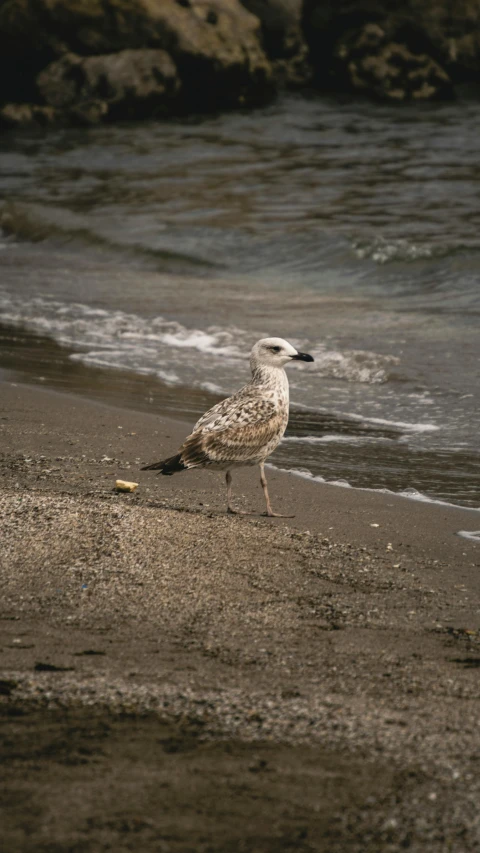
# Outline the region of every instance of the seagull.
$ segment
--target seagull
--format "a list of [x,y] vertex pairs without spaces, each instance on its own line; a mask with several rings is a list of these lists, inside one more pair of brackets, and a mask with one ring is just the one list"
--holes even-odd
[[215,405],[200,418],[176,454],[162,461],[147,465],[141,470],[157,470],[161,474],[169,476],[186,469],[203,468],[226,471],[227,501],[227,514],[243,514],[232,508],[232,469],[245,466],[260,465],[260,479],[266,503],[266,517],[293,517],[274,512],[271,507],[264,467],[266,458],[276,449],[286,430],[289,414],[289,385],[284,366],[292,361],[313,362],[313,356],[296,350],[292,345],[282,338],[272,337],[259,340],[251,349],[250,362],[252,377],[251,381],[231,396]]

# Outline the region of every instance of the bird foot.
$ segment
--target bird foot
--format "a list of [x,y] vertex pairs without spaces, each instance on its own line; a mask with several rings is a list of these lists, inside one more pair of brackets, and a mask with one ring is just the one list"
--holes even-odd
[[[228,515],[253,516],[258,516],[258,512],[254,512],[238,510],[228,506],[226,511]],[[266,517],[291,518],[295,518],[295,515],[292,515],[277,513],[272,510],[260,513],[261,516]]]
[[227,509],[227,514],[236,515],[240,515],[245,516],[252,515],[255,514],[247,511],[245,511],[238,510],[231,508],[233,507],[228,506]]

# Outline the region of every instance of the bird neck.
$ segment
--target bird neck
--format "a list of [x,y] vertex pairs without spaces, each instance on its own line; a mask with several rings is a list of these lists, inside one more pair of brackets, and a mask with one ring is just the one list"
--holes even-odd
[[252,384],[259,385],[266,388],[279,389],[283,389],[288,390],[288,381],[286,373],[283,367],[274,367],[266,365],[261,365],[253,363],[251,364],[252,374]]

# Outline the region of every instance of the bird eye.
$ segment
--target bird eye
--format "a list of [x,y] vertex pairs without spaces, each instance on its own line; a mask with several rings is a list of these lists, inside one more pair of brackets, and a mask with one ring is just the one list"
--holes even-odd
[[281,347],[277,346],[273,346],[270,348],[272,352],[277,353],[279,353],[281,351]]

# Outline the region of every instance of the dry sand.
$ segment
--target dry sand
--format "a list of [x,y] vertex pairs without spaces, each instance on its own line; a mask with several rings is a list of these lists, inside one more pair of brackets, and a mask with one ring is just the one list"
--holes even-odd
[[[150,415],[106,407],[82,399],[4,382],[0,386],[1,558],[0,573],[1,723],[5,786],[0,796],[4,851],[173,851],[324,851],[330,853],[377,851],[472,851],[480,849],[480,556],[478,544],[456,536],[457,530],[480,528],[478,513],[312,483],[287,474],[268,472],[273,507],[297,515],[291,520],[225,516],[223,475],[196,471],[165,479],[139,470],[140,465],[174,451],[189,426]],[[243,470],[233,480],[238,507],[264,509],[256,470]],[[117,494],[112,490],[117,477],[141,483],[135,494]]]

